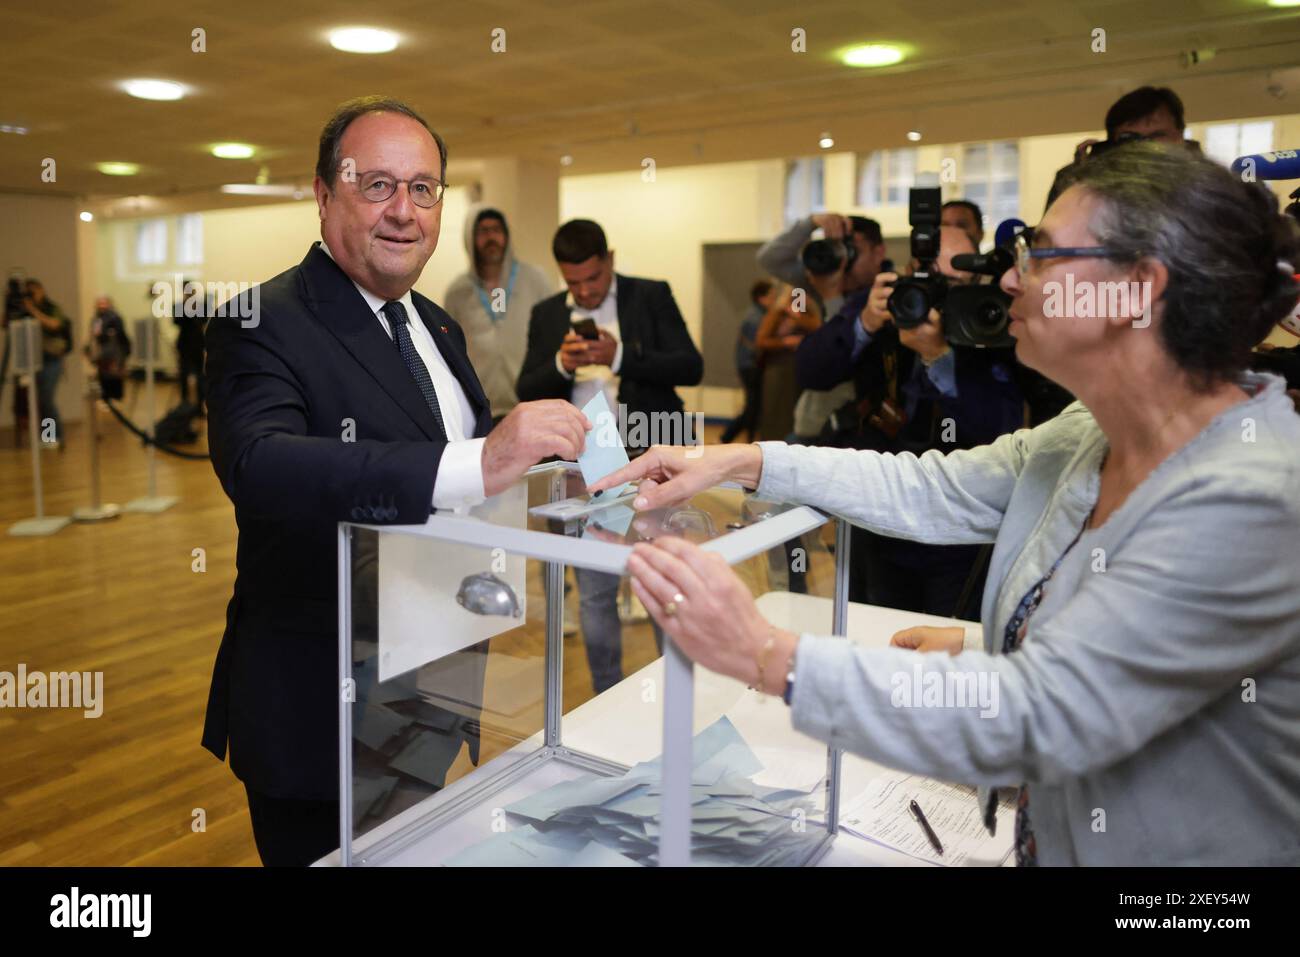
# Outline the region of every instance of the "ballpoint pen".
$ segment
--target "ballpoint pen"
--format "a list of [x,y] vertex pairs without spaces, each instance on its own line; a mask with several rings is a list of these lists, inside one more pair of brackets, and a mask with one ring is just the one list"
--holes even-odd
[[929,841],[939,855],[942,856],[944,852],[942,844],[915,800],[910,800],[910,810],[913,816],[922,827]]

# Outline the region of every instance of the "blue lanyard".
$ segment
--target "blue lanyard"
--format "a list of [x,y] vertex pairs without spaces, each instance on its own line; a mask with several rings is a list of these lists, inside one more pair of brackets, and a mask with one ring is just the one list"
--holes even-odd
[[[490,320],[494,322],[500,321],[505,318],[505,312],[497,313],[492,309],[490,299],[480,284],[474,283],[475,290],[482,305]],[[518,268],[518,261],[514,260],[512,264],[506,287],[506,297],[507,309],[509,301],[512,296]]]

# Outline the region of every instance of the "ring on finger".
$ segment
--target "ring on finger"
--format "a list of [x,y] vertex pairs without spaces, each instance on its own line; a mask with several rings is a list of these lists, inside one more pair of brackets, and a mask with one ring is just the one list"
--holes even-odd
[[664,608],[665,614],[670,617],[676,614],[680,605],[685,602],[685,597],[679,592],[674,594],[672,599],[665,604]]

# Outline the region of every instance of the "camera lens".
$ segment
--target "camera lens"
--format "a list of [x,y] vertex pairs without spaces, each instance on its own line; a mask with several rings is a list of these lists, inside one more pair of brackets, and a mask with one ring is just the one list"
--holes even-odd
[[973,330],[978,341],[994,340],[1000,337],[1008,322],[1008,315],[1004,304],[996,299],[990,298],[982,300],[978,303],[974,312]]
[[934,304],[931,291],[925,282],[904,279],[898,281],[887,302],[887,306],[897,326],[901,329],[913,328],[924,322]]
[[954,344],[978,347],[1010,347],[1014,342],[1008,334],[1010,297],[992,285],[966,285],[950,289],[944,305],[944,317],[945,329],[951,332],[950,339]]
[[841,267],[845,254],[845,247],[842,242],[823,239],[809,242],[805,247],[801,256],[803,265],[807,271],[816,276],[822,276],[831,274]]

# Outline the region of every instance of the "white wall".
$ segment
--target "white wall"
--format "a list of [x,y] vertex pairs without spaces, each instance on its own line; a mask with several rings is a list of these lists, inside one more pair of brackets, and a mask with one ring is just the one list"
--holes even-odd
[[[79,357],[88,324],[89,306],[82,293],[82,259],[79,252],[87,246],[78,231],[79,207],[74,199],[58,197],[47,198],[33,195],[0,194],[0,265],[4,270],[3,280],[7,282],[9,270],[15,267],[42,282],[49,297],[74,321],[74,350],[66,357],[57,400],[61,418],[67,423],[78,421],[83,417],[85,371]],[[0,428],[13,425],[13,381],[7,378],[0,396]]]
[[[777,160],[656,169],[654,182],[645,182],[640,171],[565,177],[560,182],[560,219],[589,218],[600,223],[615,254],[615,267],[621,273],[669,281],[689,330],[698,343],[701,339],[703,243],[763,241],[781,229],[784,163]],[[729,414],[734,390],[679,389],[688,408],[712,413],[716,407]],[[714,391],[725,393],[715,403]]]

